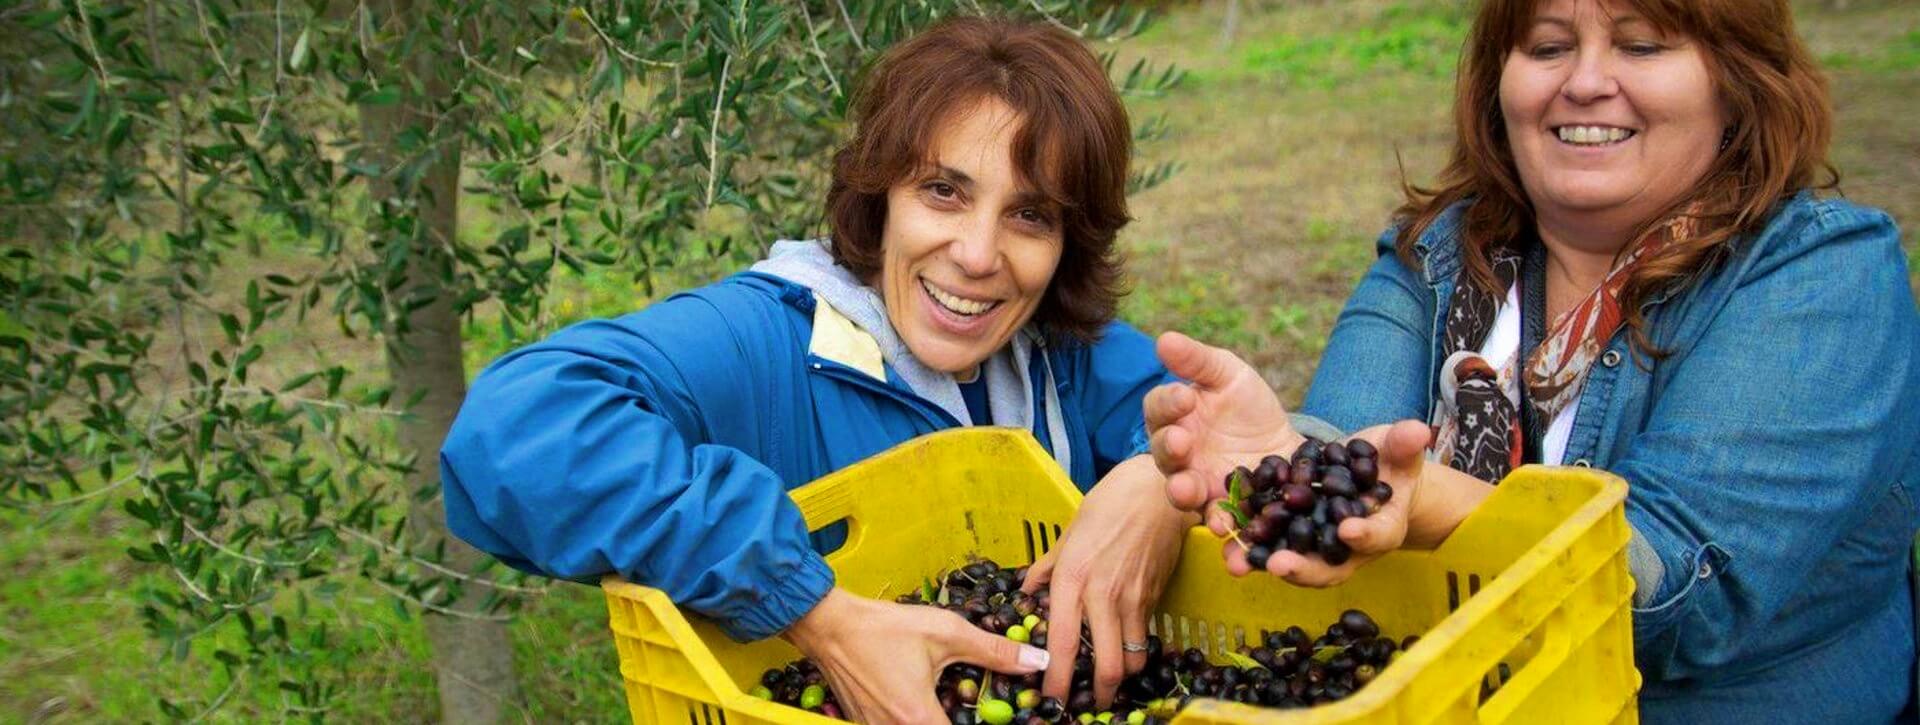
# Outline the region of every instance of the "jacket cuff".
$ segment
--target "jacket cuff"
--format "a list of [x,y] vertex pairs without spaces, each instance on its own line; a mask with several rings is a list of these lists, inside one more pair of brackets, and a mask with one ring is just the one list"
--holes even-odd
[[1339,428],[1315,416],[1297,412],[1290,414],[1291,423],[1296,432],[1303,436],[1315,438],[1326,441],[1334,441],[1346,437],[1346,433],[1342,432]]
[[785,571],[776,571],[768,579],[773,586],[760,597],[758,602],[719,624],[730,638],[743,643],[767,638],[785,630],[811,610],[835,585],[834,573],[821,556],[810,550]]
[[1635,584],[1633,595],[1633,607],[1648,607],[1654,600],[1665,577],[1665,566],[1657,554],[1637,530],[1633,530],[1630,535],[1627,551],[1627,561],[1630,574]]
[[1129,441],[1129,450],[1126,456],[1120,459],[1122,461],[1151,452],[1150,438],[1144,424],[1136,427]]
[[1672,626],[1691,608],[1690,601],[1698,589],[1720,576],[1733,557],[1715,542],[1665,544],[1636,526],[1628,548],[1629,570],[1635,581],[1636,589],[1633,599],[1633,623],[1637,641],[1645,641]]

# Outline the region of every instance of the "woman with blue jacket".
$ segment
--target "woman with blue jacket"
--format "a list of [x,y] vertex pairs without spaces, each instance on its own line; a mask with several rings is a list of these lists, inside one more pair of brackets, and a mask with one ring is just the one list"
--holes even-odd
[[[978,630],[947,610],[864,599],[838,589],[818,550],[839,545],[832,533],[811,538],[786,491],[919,435],[964,425],[1016,426],[1030,430],[1088,495],[1073,526],[1029,578],[1030,587],[1052,579],[1054,631],[1078,632],[1083,615],[1093,634],[1099,699],[1108,701],[1124,670],[1143,666],[1147,619],[1193,517],[1168,505],[1150,457],[1140,411],[1145,392],[1172,379],[1154,356],[1150,339],[1113,319],[1122,272],[1113,241],[1124,223],[1130,131],[1123,107],[1097,59],[1072,36],[1046,25],[967,17],[945,22],[890,50],[872,70],[854,107],[855,134],[835,158],[827,204],[831,241],[781,243],[751,270],[617,319],[582,323],[500,358],[477,378],[440,454],[451,531],[518,569],[587,582],[610,572],[664,590],[678,605],[712,619],[738,640],[783,636],[820,665],[848,715],[865,722],[943,722],[932,688],[941,667],[960,660],[1015,674],[1046,668],[1050,653]],[[1047,693],[1064,698],[1079,637],[1053,637]]]
[[[1302,410],[1380,445],[1386,479],[1408,487],[1376,517],[1343,521],[1339,534],[1358,553],[1340,568],[1290,552],[1272,554],[1264,569],[1301,585],[1329,586],[1388,549],[1438,545],[1513,466],[1537,463],[1600,467],[1627,480],[1636,663],[1644,677],[1639,714],[1652,723],[1912,722],[1915,686],[1914,601],[1909,553],[1920,516],[1920,323],[1897,230],[1885,213],[1809,192],[1825,165],[1832,120],[1825,83],[1797,36],[1787,1],[1485,0],[1466,47],[1457,86],[1455,151],[1436,191],[1414,190],[1339,319]],[[1247,365],[1225,352],[1170,334],[1159,345],[1169,369],[1193,381],[1154,391],[1145,411],[1174,502],[1195,509],[1222,495],[1217,483],[1229,466],[1298,444],[1277,399]],[[1249,572],[1244,551],[1227,546],[1228,568]]]

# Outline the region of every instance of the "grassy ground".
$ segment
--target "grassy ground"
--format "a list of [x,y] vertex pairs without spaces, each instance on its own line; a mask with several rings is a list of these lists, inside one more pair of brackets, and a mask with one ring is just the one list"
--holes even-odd
[[[1125,51],[1177,62],[1192,72],[1186,87],[1168,97],[1135,103],[1136,119],[1167,112],[1175,121],[1172,137],[1145,150],[1149,158],[1177,158],[1186,165],[1181,175],[1134,200],[1135,223],[1123,237],[1135,261],[1136,286],[1124,314],[1150,331],[1177,328],[1229,346],[1254,360],[1290,401],[1299,399],[1343,299],[1372,256],[1372,244],[1396,203],[1400,163],[1417,183],[1437,169],[1445,149],[1451,62],[1465,24],[1452,0],[1290,0],[1247,7],[1233,45],[1219,45],[1221,2],[1182,5]],[[203,653],[168,662],[138,624],[138,591],[169,583],[128,560],[123,552],[146,535],[108,496],[70,506],[0,514],[0,722],[159,720],[155,695],[213,695],[230,683]],[[1910,261],[1920,256],[1920,139],[1912,119],[1920,116],[1920,7],[1903,0],[1853,0],[1843,12],[1824,1],[1802,5],[1801,29],[1831,70],[1840,123],[1835,155],[1850,198],[1890,210],[1903,224]],[[514,627],[529,721],[616,721],[626,717],[598,590],[561,585],[533,604]],[[436,717],[425,637],[384,596],[349,585],[330,602],[316,602],[306,616],[330,622],[341,641],[311,663],[348,675],[334,718],[347,721],[421,721]],[[601,274],[563,284],[549,306],[558,320],[615,314],[634,306],[643,294],[618,274]],[[254,720],[277,715],[282,695],[272,672],[239,683],[217,719]],[[378,370],[377,349],[335,339],[324,320],[298,333],[352,365]],[[474,369],[510,344],[483,321],[470,329],[468,361]],[[687,283],[712,278],[725,269],[699,267],[681,275]]]
[[[1132,320],[1151,330],[1179,328],[1236,349],[1254,361],[1289,401],[1301,398],[1338,308],[1373,256],[1373,244],[1399,202],[1400,165],[1413,183],[1426,183],[1438,170],[1448,149],[1452,61],[1464,31],[1463,4],[1352,0],[1284,3],[1245,15],[1231,48],[1219,45],[1222,3],[1208,3],[1174,13],[1128,50],[1176,61],[1193,72],[1183,92],[1135,105],[1136,115],[1164,112],[1179,120],[1170,141],[1148,153],[1171,153],[1187,164],[1186,172],[1135,200],[1136,223],[1125,234],[1134,252],[1138,288],[1126,308]],[[1840,125],[1833,154],[1849,198],[1887,209],[1902,223],[1910,261],[1920,254],[1920,138],[1911,119],[1920,106],[1920,7],[1892,0],[1852,2],[1843,13],[1823,0],[1798,4],[1801,31],[1830,69]]]

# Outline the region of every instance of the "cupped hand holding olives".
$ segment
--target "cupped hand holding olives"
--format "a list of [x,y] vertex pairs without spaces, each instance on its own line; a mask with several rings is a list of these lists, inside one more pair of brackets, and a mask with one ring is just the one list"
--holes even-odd
[[1240,468],[1228,477],[1228,497],[1213,504],[1236,521],[1223,552],[1229,571],[1237,576],[1261,569],[1301,586],[1329,586],[1345,580],[1361,565],[1406,543],[1416,485],[1421,475],[1429,428],[1413,420],[1390,426],[1375,426],[1343,441],[1327,442],[1308,438],[1290,456],[1268,455],[1253,469]]

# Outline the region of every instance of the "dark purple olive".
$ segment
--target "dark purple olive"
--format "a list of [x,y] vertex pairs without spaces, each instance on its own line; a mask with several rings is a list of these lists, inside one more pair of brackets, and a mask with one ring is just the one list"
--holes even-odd
[[1262,507],[1259,511],[1260,516],[1273,519],[1279,519],[1281,524],[1284,525],[1286,519],[1291,518],[1291,513],[1282,501],[1276,500]]
[[1286,458],[1276,455],[1265,456],[1254,470],[1254,478],[1259,481],[1258,488],[1267,488],[1283,483],[1283,479],[1290,468],[1290,463]]
[[1379,511],[1381,507],[1379,500],[1371,495],[1371,492],[1360,496],[1355,499],[1356,503],[1361,506],[1362,516],[1370,516]]
[[1298,483],[1291,483],[1281,489],[1281,503],[1290,511],[1297,513],[1304,513],[1312,510],[1318,497],[1309,486]]
[[1308,437],[1296,449],[1291,459],[1294,464],[1303,460],[1317,462],[1325,442],[1315,438]]
[[1268,669],[1262,671],[1271,675],[1271,671],[1275,666],[1275,657],[1272,649],[1267,647],[1254,648],[1250,658],[1263,667]]
[[1268,630],[1263,632],[1262,639],[1262,643],[1265,648],[1276,651],[1284,649],[1288,646],[1282,632]]
[[1355,502],[1351,499],[1344,497],[1337,496],[1330,499],[1328,507],[1328,515],[1330,524],[1336,525],[1347,518],[1356,516]]
[[1316,527],[1312,519],[1308,517],[1302,516],[1293,519],[1290,523],[1286,535],[1287,549],[1302,554],[1312,553],[1316,549],[1317,543],[1315,536]]
[[1337,527],[1333,526],[1320,527],[1317,543],[1318,550],[1323,559],[1330,565],[1337,566],[1343,564],[1350,558],[1351,550],[1338,536]]
[[1057,720],[1066,712],[1066,706],[1059,698],[1044,697],[1034,709],[1034,714],[1049,722]]
[[1090,687],[1073,692],[1066,704],[1069,711],[1075,713],[1095,711],[1095,697]]
[[1335,496],[1352,497],[1357,495],[1360,491],[1349,469],[1344,466],[1335,465],[1327,467],[1322,473],[1321,484],[1322,491]]
[[1378,483],[1378,465],[1374,458],[1354,458],[1348,466],[1353,481],[1360,489],[1365,490]]
[[1350,609],[1343,612],[1338,622],[1349,637],[1370,639],[1377,637],[1380,631],[1376,622],[1366,613],[1357,609]]
[[1319,479],[1319,463],[1312,461],[1300,461],[1290,466],[1287,473],[1287,482],[1299,485],[1309,485]]
[[1359,665],[1359,660],[1347,651],[1335,652],[1333,657],[1327,662],[1329,670],[1335,673],[1344,673],[1349,672]]
[[1393,487],[1383,481],[1374,485],[1367,493],[1379,501],[1382,506],[1391,500],[1394,492]]
[[1238,477],[1242,481],[1241,485],[1245,487],[1249,490],[1253,490],[1254,482],[1254,472],[1243,466],[1239,466],[1230,474],[1229,481],[1230,488],[1232,477]]
[[1239,532],[1241,538],[1251,545],[1261,545],[1270,544],[1278,538],[1284,531],[1275,527],[1276,522],[1263,516],[1256,516],[1249,520],[1247,524]]
[[1206,666],[1208,663],[1205,653],[1197,648],[1189,648],[1181,655],[1186,666],[1190,669],[1198,669]]
[[1248,564],[1255,570],[1266,570],[1267,563],[1273,552],[1269,547],[1263,544],[1257,544],[1248,548],[1245,553]]
[[1377,460],[1378,452],[1374,445],[1363,439],[1354,439],[1345,444],[1349,457],[1355,459],[1364,458]]
[[1278,500],[1278,488],[1270,488],[1255,492],[1246,499],[1248,506],[1246,510],[1252,512],[1258,512],[1269,504]]
[[1326,465],[1346,465],[1350,460],[1349,452],[1346,446],[1338,442],[1333,442],[1324,446],[1320,454],[1320,461]]
[[1380,636],[1375,639],[1378,655],[1375,659],[1383,662],[1391,657],[1394,652],[1398,651],[1399,645],[1396,641],[1388,637]]

